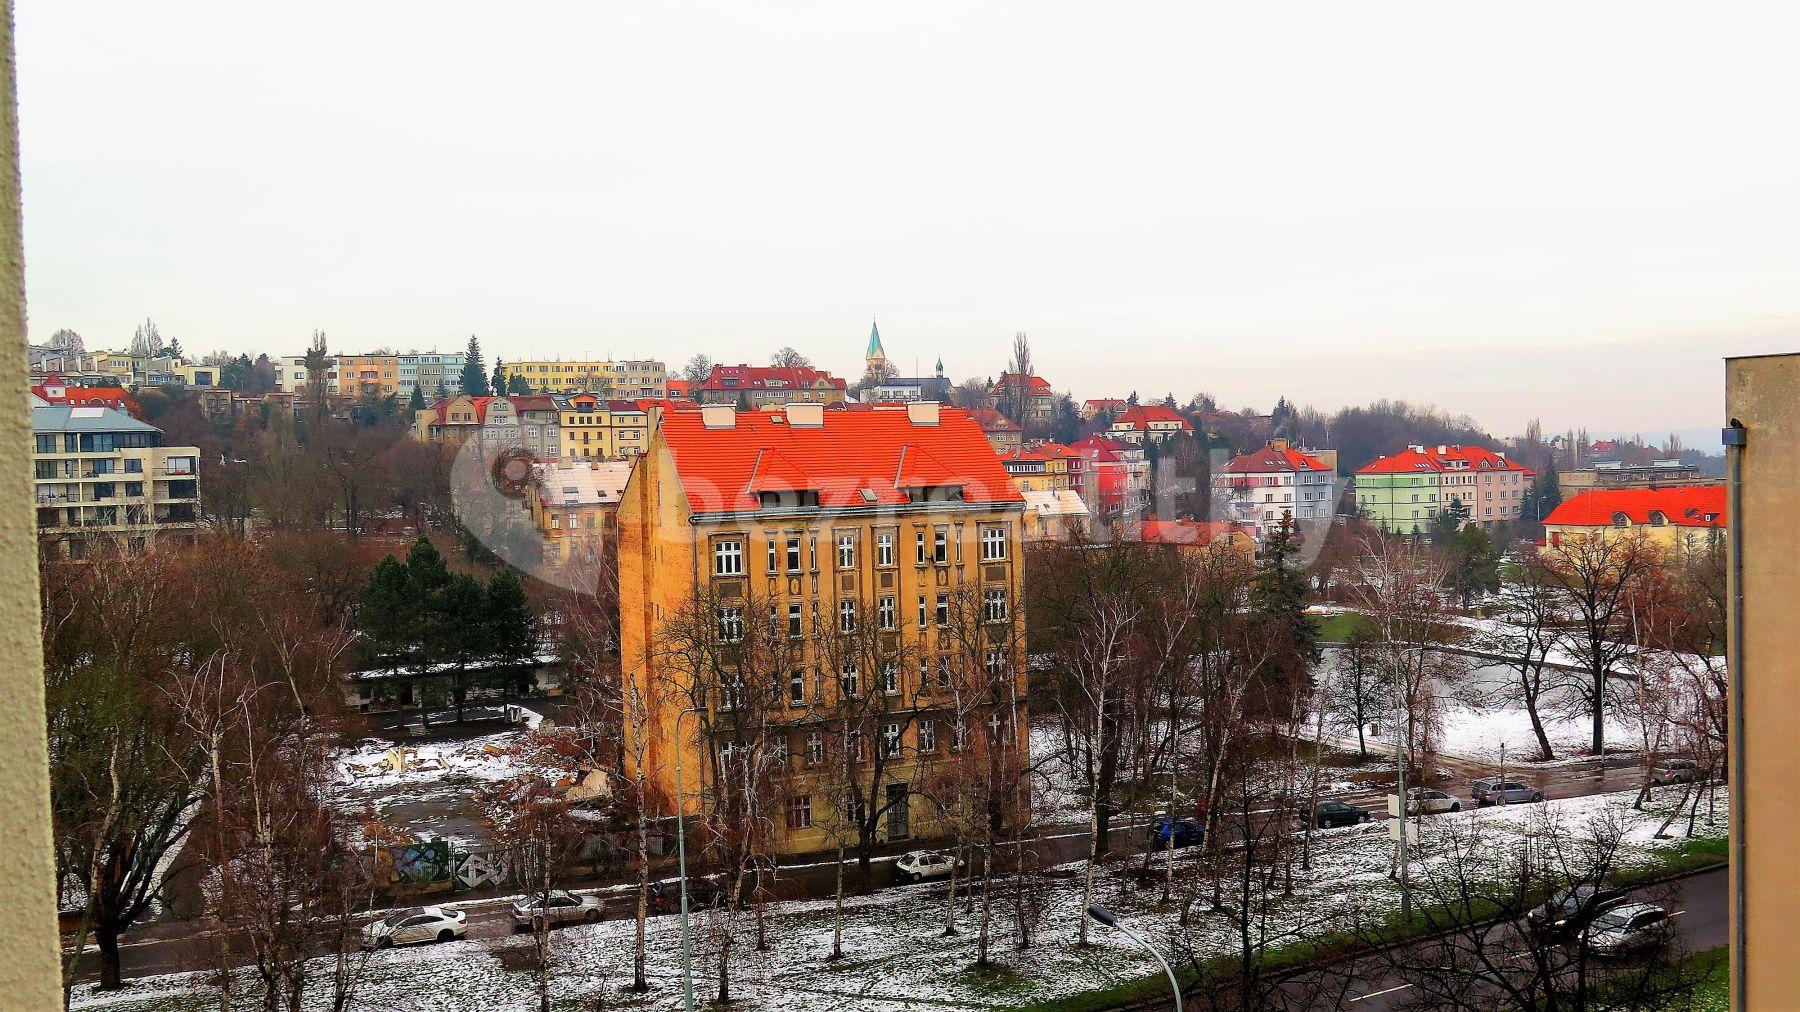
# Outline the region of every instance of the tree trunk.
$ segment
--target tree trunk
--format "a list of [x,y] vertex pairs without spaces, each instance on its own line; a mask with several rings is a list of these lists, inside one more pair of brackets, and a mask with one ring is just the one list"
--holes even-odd
[[991,914],[991,881],[993,844],[991,839],[984,844],[982,867],[981,909],[978,934],[978,966],[986,967],[990,964],[989,953]]
[[122,984],[118,929],[108,921],[102,920],[94,926],[94,936],[101,962],[99,990],[118,990]]
[[637,823],[639,878],[634,942],[632,991],[641,993],[648,990],[646,975],[646,928],[650,879],[650,867],[648,857],[648,814],[645,806],[644,779],[640,761],[637,778],[638,818]]
[[837,845],[836,880],[834,911],[832,950],[828,958],[833,961],[843,959],[842,940],[842,930],[845,888],[844,871],[844,847],[840,836]]

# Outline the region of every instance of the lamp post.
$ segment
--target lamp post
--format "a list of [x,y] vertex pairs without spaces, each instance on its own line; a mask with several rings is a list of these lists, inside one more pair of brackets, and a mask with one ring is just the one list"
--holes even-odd
[[1182,1012],[1183,1007],[1181,989],[1172,967],[1162,954],[1144,937],[1119,921],[1111,911],[1105,907],[1095,904],[1087,908],[1086,915],[1102,925],[1116,928],[1153,956],[1162,967],[1170,980],[1173,995],[1175,1012]]
[[679,898],[682,950],[682,968],[685,1012],[694,1012],[695,1003],[691,953],[689,899],[685,850],[685,836],[682,765],[683,744],[680,739],[681,718],[690,714],[705,713],[705,707],[691,707],[678,712],[675,721],[675,800],[677,827]]

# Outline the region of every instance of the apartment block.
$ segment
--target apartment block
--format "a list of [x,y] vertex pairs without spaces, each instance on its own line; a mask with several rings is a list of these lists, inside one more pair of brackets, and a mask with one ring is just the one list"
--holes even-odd
[[51,405],[38,401],[32,407],[34,477],[36,485],[36,522],[42,551],[49,557],[82,558],[93,536],[121,538],[128,549],[137,550],[163,538],[192,538],[199,525],[198,448],[161,446],[162,431],[111,407]]
[[1532,472],[1500,453],[1482,447],[1440,444],[1436,446],[1414,445],[1397,454],[1380,458],[1355,472],[1355,507],[1373,522],[1394,533],[1414,535],[1426,532],[1433,518],[1453,500],[1460,500],[1468,510],[1468,521],[1486,528],[1519,519],[1524,496],[1531,484]]
[[1219,469],[1213,480],[1214,511],[1223,519],[1250,526],[1260,540],[1289,518],[1300,529],[1311,523],[1330,521],[1336,510],[1336,488],[1335,453],[1296,449],[1285,439],[1273,439],[1259,449],[1236,455]]
[[530,360],[501,363],[500,370],[509,383],[513,376],[519,376],[533,392],[560,393],[587,392],[611,399],[660,399],[668,396],[666,364],[655,360]]

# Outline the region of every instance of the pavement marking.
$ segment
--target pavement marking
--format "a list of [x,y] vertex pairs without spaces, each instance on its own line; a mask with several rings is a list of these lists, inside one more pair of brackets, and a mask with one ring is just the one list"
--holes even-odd
[[1404,984],[1384,990],[1346,999],[1347,1003],[1378,997],[1411,988],[1414,985],[1408,984]]

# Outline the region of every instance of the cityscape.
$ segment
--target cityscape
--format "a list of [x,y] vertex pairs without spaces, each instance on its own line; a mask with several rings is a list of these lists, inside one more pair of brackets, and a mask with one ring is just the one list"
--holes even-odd
[[[644,12],[372,9],[350,30],[197,3],[160,19],[126,7],[91,36],[97,77],[75,69],[80,17],[6,9],[7,358],[17,474],[0,532],[17,572],[0,624],[18,646],[5,801],[16,857],[0,903],[8,1007],[108,1012],[433,1010],[1755,1010],[1797,1007],[1788,780],[1800,579],[1800,369],[1785,177],[1756,169],[1736,193],[1682,135],[1738,139],[1800,167],[1800,147],[1756,129],[1794,78],[1780,10],[1571,12],[1569,40],[1621,39],[1613,54],[1543,43],[1544,81],[1492,82],[1539,30],[1455,14],[1162,12],[1163,24],[971,12],[895,14],[714,11],[685,28]],[[174,144],[120,176],[114,146],[166,128]],[[168,54],[139,84],[111,65],[142,40]],[[346,61],[343,78],[300,84],[314,50]]]

